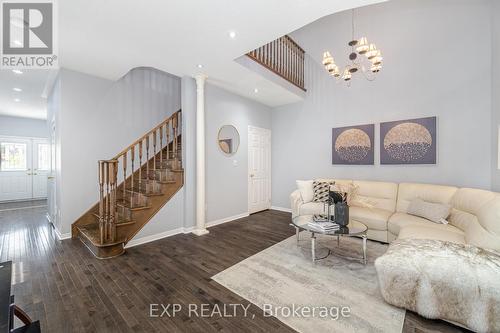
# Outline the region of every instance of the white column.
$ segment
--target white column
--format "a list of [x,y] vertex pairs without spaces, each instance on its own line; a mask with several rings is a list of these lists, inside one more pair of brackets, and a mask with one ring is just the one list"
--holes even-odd
[[196,125],[196,229],[192,232],[199,236],[209,233],[206,227],[205,207],[206,203],[205,196],[205,114],[204,107],[205,103],[204,90],[206,76],[202,74],[196,76],[197,94]]

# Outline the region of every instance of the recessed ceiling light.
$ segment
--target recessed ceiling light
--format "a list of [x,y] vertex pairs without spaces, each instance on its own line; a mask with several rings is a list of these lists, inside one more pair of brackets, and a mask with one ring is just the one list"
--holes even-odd
[[229,36],[231,39],[235,39],[236,37],[236,32],[235,31],[231,31],[229,32]]
[[11,71],[14,73],[17,74],[22,74],[24,73],[20,70],[15,69]]
[[14,91],[18,92],[22,92],[22,89],[20,88],[13,88]]
[[202,67],[203,69],[203,65],[202,64],[198,64],[197,67],[201,69]]
[[258,93],[259,92],[258,88],[255,88],[254,91],[254,93]]
[[20,102],[20,99],[17,98],[13,100],[16,102]]
[[20,46],[22,46],[22,43],[18,40],[14,40],[14,44]]

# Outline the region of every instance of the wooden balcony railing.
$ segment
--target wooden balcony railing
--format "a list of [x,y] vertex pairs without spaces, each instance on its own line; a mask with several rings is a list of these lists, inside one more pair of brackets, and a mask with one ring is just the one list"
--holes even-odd
[[139,209],[147,206],[147,197],[143,194],[153,194],[159,190],[159,184],[171,181],[172,172],[182,168],[182,160],[179,148],[179,133],[181,117],[181,111],[178,111],[126,148],[113,158],[109,160],[102,160],[98,162],[99,202],[99,222],[100,244],[108,244],[117,241],[116,236],[117,223],[124,222],[130,219],[130,210]]
[[305,51],[291,38],[287,35],[285,35],[248,53],[247,56],[301,89],[305,91],[304,72]]

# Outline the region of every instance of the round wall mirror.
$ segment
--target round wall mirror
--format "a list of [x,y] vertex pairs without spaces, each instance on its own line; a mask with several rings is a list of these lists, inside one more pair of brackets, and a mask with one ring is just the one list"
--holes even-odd
[[224,125],[219,129],[218,136],[218,143],[219,147],[224,153],[228,155],[232,155],[236,153],[238,149],[240,142],[240,138],[239,134],[237,130],[234,126],[230,125]]

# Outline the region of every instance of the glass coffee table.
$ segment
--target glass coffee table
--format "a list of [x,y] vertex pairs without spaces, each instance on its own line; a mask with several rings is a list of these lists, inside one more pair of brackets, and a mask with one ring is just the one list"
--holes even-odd
[[308,225],[310,222],[314,222],[314,215],[301,215],[303,216],[298,216],[292,219],[292,224],[296,229],[297,243],[299,243],[299,234],[301,230],[310,232],[311,236],[311,256],[313,262],[326,258],[331,252],[329,249],[326,256],[319,258],[316,257],[316,235],[319,234],[337,237],[337,245],[339,245],[340,237],[352,237],[356,236],[362,238],[363,262],[366,266],[367,260],[366,254],[367,232],[367,226],[357,221],[351,219],[348,225],[340,228],[339,230],[324,232]]

